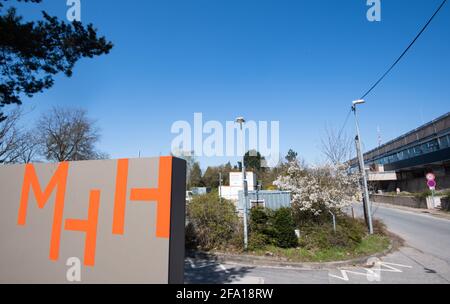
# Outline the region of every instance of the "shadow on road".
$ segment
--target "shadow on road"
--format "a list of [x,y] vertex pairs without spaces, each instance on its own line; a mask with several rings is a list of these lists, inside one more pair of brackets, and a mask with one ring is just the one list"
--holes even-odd
[[187,257],[185,263],[185,284],[225,284],[234,282],[245,277],[253,268],[253,267],[236,266],[231,268],[226,268],[222,265],[213,257],[202,256],[201,258],[197,257]]

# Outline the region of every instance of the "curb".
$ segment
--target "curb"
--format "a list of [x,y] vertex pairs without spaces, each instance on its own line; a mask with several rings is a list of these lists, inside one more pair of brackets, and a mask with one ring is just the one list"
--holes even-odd
[[389,247],[383,252],[367,256],[356,258],[349,260],[332,262],[316,263],[298,263],[280,259],[249,255],[238,255],[216,252],[212,253],[200,252],[188,252],[188,256],[197,259],[211,259],[221,263],[225,263],[244,266],[278,267],[282,268],[286,268],[306,270],[322,270],[340,268],[338,267],[354,266],[366,264],[368,259],[373,258],[380,258],[385,256],[394,251],[393,240],[391,240]]

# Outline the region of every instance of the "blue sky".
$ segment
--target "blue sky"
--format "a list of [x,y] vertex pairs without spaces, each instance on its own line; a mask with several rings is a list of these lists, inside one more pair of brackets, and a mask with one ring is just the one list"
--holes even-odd
[[[26,120],[30,122],[54,105],[75,106],[86,108],[102,130],[102,139],[99,148],[115,158],[123,157],[152,156],[169,153],[171,141],[176,136],[170,133],[172,124],[179,120],[193,121],[193,112],[202,112],[205,120],[228,121],[240,115],[255,121],[280,121],[281,151],[283,156],[291,147],[310,163],[323,160],[319,147],[325,124],[341,128],[353,100],[358,99],[387,68],[409,43],[439,5],[442,0],[382,0],[382,22],[371,23],[366,20],[366,0],[295,0],[149,0],[108,1],[104,0],[82,0],[82,22],[92,22],[115,46],[110,55],[79,62],[72,78],[58,77],[54,88],[25,101],[25,108],[34,109]],[[367,99],[367,104],[361,108],[362,134],[366,150],[377,146],[377,127],[380,126],[383,140],[387,141],[449,111],[450,107],[450,5],[446,5],[422,37],[399,65]],[[19,12],[27,19],[37,18],[41,9],[65,19],[66,0],[45,0],[41,5],[19,5]],[[224,163],[227,159],[202,159],[202,166]],[[345,129],[350,134],[354,134],[353,121]]]

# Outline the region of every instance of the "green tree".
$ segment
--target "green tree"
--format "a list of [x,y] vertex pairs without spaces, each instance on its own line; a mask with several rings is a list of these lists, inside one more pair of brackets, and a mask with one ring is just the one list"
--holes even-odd
[[253,150],[248,152],[247,152],[244,157],[245,165],[246,170],[251,171],[253,171],[258,177],[262,177],[266,170],[265,166],[264,168],[265,158],[264,159],[259,152]]
[[191,172],[189,178],[189,182],[188,184],[189,188],[196,187],[200,187],[204,186],[202,179],[202,171],[198,162],[195,162],[193,166],[192,167]]
[[204,174],[202,180],[205,187],[209,187],[213,189],[218,188],[220,184],[219,179],[220,173],[222,176],[222,186],[229,185],[229,175],[233,170],[233,166],[232,168],[230,161],[226,164],[221,166],[215,167],[208,167],[208,168]]
[[222,171],[222,176],[223,180],[222,184],[225,185],[229,185],[230,183],[230,172],[234,171],[233,170],[233,168],[230,162],[229,162],[223,166]]
[[291,149],[288,152],[288,153],[285,158],[287,162],[293,162],[297,160],[298,154],[298,153]]
[[214,188],[212,189],[220,187],[219,186],[219,180],[220,168],[218,167],[208,167],[208,168],[203,176],[203,180],[202,180],[205,187]]
[[[85,27],[79,22],[66,23],[43,12],[43,17],[41,21],[25,22],[14,7],[5,8],[6,0],[0,0],[0,107],[11,104],[21,104],[23,96],[31,97],[36,94],[52,87],[54,83],[54,75],[64,73],[68,78],[72,75],[75,64],[82,58],[91,58],[109,53],[113,45],[103,37],[99,37],[96,30],[91,23]],[[22,0],[22,2],[41,3],[43,0]],[[0,111],[0,121],[6,118]]]

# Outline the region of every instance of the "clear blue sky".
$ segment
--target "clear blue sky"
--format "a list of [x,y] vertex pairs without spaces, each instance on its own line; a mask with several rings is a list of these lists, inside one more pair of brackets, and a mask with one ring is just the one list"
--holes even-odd
[[[404,49],[435,10],[442,0],[382,0],[382,22],[369,23],[366,18],[366,0],[337,1],[333,0],[272,0],[130,0],[124,1],[82,0],[82,21],[92,23],[116,45],[111,54],[92,60],[83,60],[77,65],[72,78],[57,77],[56,86],[24,103],[34,109],[30,121],[54,105],[72,105],[86,108],[102,130],[102,139],[99,147],[114,157],[136,157],[140,150],[145,157],[168,153],[174,135],[169,131],[173,122],[179,120],[193,121],[193,112],[203,112],[205,120],[233,120],[238,114],[252,120],[280,121],[282,155],[291,147],[309,162],[321,161],[320,140],[326,123],[338,128],[343,124],[352,100],[359,98]],[[381,128],[384,142],[445,113],[450,110],[450,3],[444,8],[427,31],[399,65],[367,99],[368,103],[361,108],[362,131],[366,150],[377,146],[377,125]],[[19,10],[27,19],[36,18],[42,9],[65,19],[66,0],[45,0],[42,5],[19,5]],[[203,166],[222,163],[225,159],[212,159],[203,161]],[[354,132],[353,121],[349,122],[347,133]]]

